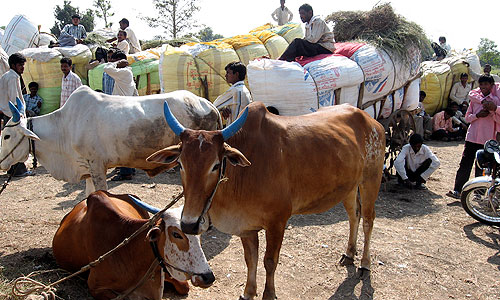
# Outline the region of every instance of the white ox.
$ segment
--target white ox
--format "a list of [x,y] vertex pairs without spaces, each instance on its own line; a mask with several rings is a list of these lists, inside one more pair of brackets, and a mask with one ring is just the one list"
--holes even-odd
[[[220,115],[212,103],[187,91],[176,91],[171,93],[137,97],[112,96],[96,92],[86,86],[82,86],[73,93],[63,107],[49,114],[31,118],[20,117],[19,112],[14,105],[10,105],[13,116],[1,133],[0,168],[7,171],[14,163],[26,161],[30,152],[29,139],[35,140],[35,154],[38,160],[54,178],[74,183],[86,178],[86,195],[96,190],[107,190],[106,173],[108,168],[123,166],[142,169],[151,177],[168,168],[161,164],[148,162],[145,159],[154,152],[179,142],[175,135],[166,123],[163,113],[163,104],[165,99],[181,123],[188,128],[215,130],[220,121]],[[29,119],[33,123],[32,131],[27,128]],[[18,100],[18,106],[22,104]]]

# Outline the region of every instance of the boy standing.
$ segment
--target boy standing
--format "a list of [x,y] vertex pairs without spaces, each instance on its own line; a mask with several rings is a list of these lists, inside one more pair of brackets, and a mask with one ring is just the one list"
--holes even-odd
[[72,59],[64,57],[60,60],[61,68],[63,75],[61,87],[61,98],[60,107],[62,107],[70,96],[78,87],[82,86],[82,83],[80,79],[76,74],[71,71],[72,65]]
[[242,110],[252,101],[251,95],[244,83],[246,75],[246,67],[240,62],[232,62],[225,67],[226,73],[226,81],[232,85],[226,92],[218,97],[214,102],[215,107],[220,110],[223,118],[228,120],[228,125],[234,121]]
[[290,22],[293,18],[293,14],[285,5],[285,0],[280,0],[280,7],[275,10],[272,14],[272,16],[273,20],[277,22],[279,26],[283,25]]
[[32,117],[41,115],[40,114],[40,110],[43,102],[43,99],[37,94],[39,87],[38,83],[36,82],[30,82],[28,86],[30,93],[31,94],[27,94],[23,95],[26,105],[26,112],[28,117]]

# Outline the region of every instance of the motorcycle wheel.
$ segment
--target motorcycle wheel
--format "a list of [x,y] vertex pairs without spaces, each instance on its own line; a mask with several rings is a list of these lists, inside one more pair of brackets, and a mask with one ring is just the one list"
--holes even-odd
[[472,217],[478,221],[485,224],[492,225],[500,226],[500,191],[495,190],[495,193],[493,199],[493,209],[488,198],[486,195],[486,192],[489,187],[489,184],[484,184],[486,185],[478,187],[462,192],[461,199],[462,206],[467,213]]

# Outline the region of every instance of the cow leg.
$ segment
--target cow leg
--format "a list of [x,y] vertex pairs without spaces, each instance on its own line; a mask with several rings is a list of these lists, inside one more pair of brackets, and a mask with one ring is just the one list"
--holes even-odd
[[95,163],[90,162],[90,174],[96,191],[97,190],[102,190],[107,191],[106,172],[106,167],[102,164],[97,162]]
[[85,188],[86,197],[88,197],[92,192],[96,191],[92,178],[88,177],[90,178],[86,178],[86,190]]
[[258,259],[259,242],[258,237],[258,231],[253,231],[247,236],[241,237],[242,244],[243,244],[245,260],[247,267],[247,280],[244,293],[239,299],[246,300],[254,299],[257,293],[257,285],[256,278]]
[[347,248],[346,253],[342,258],[340,263],[343,265],[348,265],[353,264],[354,258],[356,254],[356,248],[358,231],[361,213],[360,201],[357,197],[357,189],[349,194],[343,202],[344,207],[347,213],[349,221],[349,235],[348,244]]
[[263,295],[263,300],[274,300],[276,296],[274,278],[276,268],[278,264],[280,248],[281,248],[284,232],[285,224],[276,223],[273,227],[266,229],[266,248],[264,260],[264,264],[266,271],[266,280],[265,289]]
[[360,267],[363,269],[370,270],[370,245],[371,237],[375,216],[375,202],[377,198],[380,185],[380,177],[379,177],[365,183],[360,187],[361,203],[361,213],[363,220],[364,242],[364,248]]

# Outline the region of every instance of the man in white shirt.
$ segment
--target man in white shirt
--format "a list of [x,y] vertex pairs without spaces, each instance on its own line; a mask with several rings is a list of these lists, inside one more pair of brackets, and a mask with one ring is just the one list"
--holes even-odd
[[226,92],[218,97],[214,102],[214,104],[219,111],[221,111],[222,117],[227,120],[227,126],[234,121],[242,110],[252,101],[251,95],[244,83],[246,75],[246,67],[240,62],[232,62],[225,67],[226,73],[226,81],[232,85]]
[[[440,165],[440,161],[427,146],[423,144],[423,138],[418,134],[414,134],[410,137],[409,144],[404,145],[394,163],[397,172],[398,182],[408,188],[425,189],[424,185],[430,176]],[[416,182],[414,187],[411,182]]]
[[[126,39],[130,47],[129,54],[133,54],[142,51],[140,43],[133,30],[129,27],[129,23],[128,19],[124,18],[123,19],[119,21],[120,30],[122,30],[126,32]],[[108,39],[107,42],[112,42],[118,39],[115,36],[114,38]]]
[[133,74],[131,69],[129,66],[126,55],[120,51],[116,51],[111,57],[112,62],[108,63],[102,70],[114,79],[113,95],[128,96],[137,96],[138,94],[135,84]]
[[469,98],[468,97],[469,93],[471,90],[471,84],[467,83],[468,79],[468,74],[463,72],[460,76],[460,81],[455,83],[452,88],[450,92],[450,99],[459,105],[462,105],[463,102],[469,102]]
[[446,55],[449,56],[451,51],[451,49],[450,45],[446,43],[446,37],[442,36],[440,37],[439,38],[439,43],[440,47],[446,51]]
[[125,54],[129,54],[130,48],[130,46],[126,39],[127,35],[126,31],[122,30],[120,30],[117,35],[117,41],[116,45],[115,45],[117,49],[125,53]]
[[[24,67],[26,59],[21,53],[13,53],[8,59],[8,63],[10,67],[10,70],[0,76],[0,112],[4,122],[3,126],[5,126],[12,116],[12,113],[9,107],[9,101],[16,105],[16,98],[19,98],[25,109],[26,105],[23,96],[20,82],[22,73],[24,72]],[[28,171],[24,163],[21,162],[14,165],[6,173],[11,174],[15,171],[13,176],[20,177],[34,174],[30,171]],[[26,114],[24,110],[19,112],[25,116]]]
[[64,105],[70,96],[78,87],[82,86],[81,80],[78,75],[72,72],[72,59],[65,57],[60,60],[61,70],[63,73],[61,88],[61,95],[60,108]]
[[[113,95],[126,96],[137,96],[138,94],[135,84],[133,74],[131,69],[128,65],[126,54],[120,51],[115,51],[111,56],[110,62],[104,67],[103,71],[109,75],[114,80]],[[119,167],[117,174],[110,180],[115,181],[131,180],[135,172],[134,168],[123,167]]]
[[308,4],[303,4],[299,9],[299,14],[302,21],[305,25],[305,35],[304,39],[296,38],[292,42],[283,53],[279,59],[287,61],[294,61],[296,57],[304,56],[307,57],[312,57],[321,54],[332,54],[335,50],[333,34],[327,25],[325,21],[318,16],[313,16],[313,8]]
[[293,14],[285,5],[285,0],[280,0],[280,7],[275,10],[272,14],[271,17],[272,15],[273,20],[277,22],[279,26],[283,25],[290,22],[293,18]]

